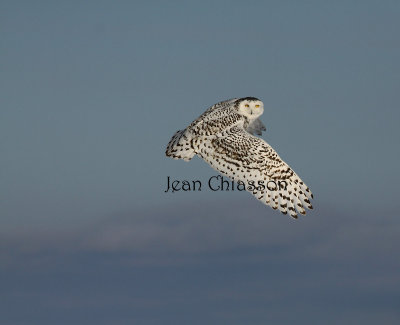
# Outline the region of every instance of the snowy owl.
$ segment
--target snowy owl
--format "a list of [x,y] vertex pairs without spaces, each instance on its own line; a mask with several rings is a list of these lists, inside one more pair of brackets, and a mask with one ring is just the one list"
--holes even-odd
[[297,218],[297,213],[305,214],[305,207],[312,209],[310,201],[313,196],[310,190],[294,171],[283,161],[272,147],[262,139],[253,135],[261,135],[266,129],[259,117],[263,114],[264,108],[263,102],[253,97],[231,99],[217,103],[208,109],[185,129],[175,133],[167,146],[166,155],[175,159],[191,160],[196,154],[202,158],[216,170],[238,183],[244,184],[245,189],[252,193],[258,200],[274,209],[278,209],[284,214],[289,213],[291,217]]

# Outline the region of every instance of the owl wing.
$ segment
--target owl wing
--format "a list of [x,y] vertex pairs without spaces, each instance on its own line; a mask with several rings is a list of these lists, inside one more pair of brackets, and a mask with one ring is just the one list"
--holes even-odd
[[227,108],[231,108],[234,104],[237,99],[238,98],[234,98],[219,102],[215,104],[209,108],[195,120],[189,125],[188,129],[195,129],[199,127],[204,123],[211,120],[222,117],[221,116],[221,115],[225,115],[224,112]]
[[258,135],[262,135],[262,131],[266,131],[266,128],[259,118],[257,118],[250,122],[246,129],[246,131],[253,135],[255,134]]
[[242,126],[237,125],[218,134],[203,138],[198,154],[214,168],[224,175],[245,186],[247,191],[251,192],[255,197],[263,203],[270,206],[274,209],[278,209],[285,215],[288,211],[293,218],[297,218],[296,208],[300,214],[305,214],[304,206],[310,209],[313,209],[309,199],[313,197],[311,191],[298,176],[279,156],[272,147],[263,140],[250,134],[244,130]]

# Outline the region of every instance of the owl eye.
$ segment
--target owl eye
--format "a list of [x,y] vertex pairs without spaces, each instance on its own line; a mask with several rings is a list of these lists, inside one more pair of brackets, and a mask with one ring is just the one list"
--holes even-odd
[[259,108],[261,106],[257,104],[257,105],[254,106],[257,108]]
[[245,107],[249,107],[249,105],[247,104],[245,104]]

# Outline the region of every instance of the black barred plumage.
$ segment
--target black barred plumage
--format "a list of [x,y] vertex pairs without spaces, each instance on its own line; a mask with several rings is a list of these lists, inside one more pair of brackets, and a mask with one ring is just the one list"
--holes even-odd
[[[207,110],[184,130],[176,132],[167,146],[166,155],[176,159],[182,159],[189,161],[196,154],[202,158],[222,174],[236,181],[240,181],[246,184],[258,184],[255,188],[246,186],[247,190],[263,203],[270,206],[274,209],[278,209],[284,214],[289,213],[293,218],[297,218],[298,214],[306,214],[304,207],[313,209],[310,200],[313,196],[310,190],[298,176],[279,156],[271,146],[253,134],[261,135],[265,127],[258,117],[263,113],[263,103],[255,97],[247,97],[239,99],[232,99],[215,104]],[[271,182],[278,183],[279,187],[273,188],[265,185],[261,186],[260,181],[264,184]],[[286,184],[282,188],[281,184]]]

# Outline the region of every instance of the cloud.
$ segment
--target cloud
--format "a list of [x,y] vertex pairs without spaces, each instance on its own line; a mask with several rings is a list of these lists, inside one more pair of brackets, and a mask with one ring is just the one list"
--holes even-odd
[[[253,323],[308,324],[311,313],[316,323],[339,324],[373,324],[381,320],[386,324],[396,324],[399,318],[398,305],[400,277],[398,273],[400,266],[396,250],[400,243],[400,221],[388,214],[376,215],[362,215],[342,213],[322,206],[297,221],[248,200],[240,202],[212,202],[154,207],[140,211],[136,210],[115,214],[80,229],[44,229],[40,230],[21,229],[1,235],[1,249],[0,259],[3,283],[2,294],[9,304],[0,318],[4,323],[20,320],[34,319],[43,324],[51,324],[62,315],[68,315],[64,323],[86,323],[84,315],[92,311],[91,320],[97,324],[118,323],[174,324],[179,323],[219,323],[242,324],[254,319]],[[31,306],[29,310],[21,306]]]
[[142,211],[135,210],[114,215],[82,228],[69,230],[57,229],[42,230],[16,229],[13,233],[1,234],[1,244],[3,248],[2,258],[4,261],[6,253],[32,255],[39,252],[58,252],[131,253],[146,259],[152,258],[156,262],[157,258],[165,255],[189,259],[196,255],[207,254],[211,255],[226,254],[230,252],[251,251],[251,255],[246,253],[246,259],[264,258],[266,254],[272,258],[287,259],[316,259],[335,261],[367,260],[374,255],[376,260],[387,259],[393,254],[392,247],[400,243],[400,222],[394,218],[375,216],[360,216],[356,213],[348,214],[321,207],[298,220],[293,220],[272,210],[250,201],[240,202],[206,202],[194,204],[187,203],[180,206],[167,206],[152,208]]

